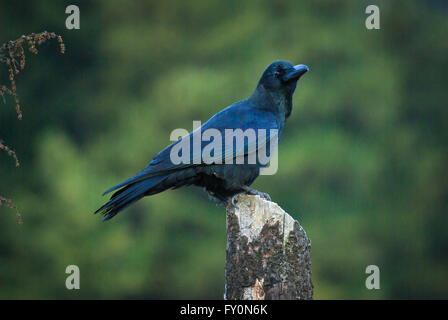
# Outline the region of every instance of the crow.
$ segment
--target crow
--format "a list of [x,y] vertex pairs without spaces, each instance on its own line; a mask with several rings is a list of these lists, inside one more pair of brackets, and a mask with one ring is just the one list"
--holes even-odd
[[[249,187],[259,175],[262,168],[266,167],[272,155],[271,146],[275,146],[282,134],[286,120],[290,116],[292,109],[292,97],[300,77],[310,69],[304,65],[294,65],[289,62],[280,60],[272,63],[265,69],[254,92],[248,99],[237,102],[219,112],[188,135],[171,144],[156,155],[147,167],[132,177],[107,190],[103,195],[115,190],[109,201],[94,212],[104,214],[104,221],[110,219],[125,208],[144,197],[156,194],[169,189],[175,189],[183,186],[194,185],[204,188],[212,198],[222,203],[230,201],[233,206],[241,193],[259,195],[269,200],[269,195]],[[258,154],[254,161],[253,155],[268,147],[270,151],[267,161],[262,162]],[[205,139],[201,134],[206,132],[213,133],[213,138]],[[238,131],[243,132],[242,141],[238,146]],[[245,134],[248,129],[253,130],[256,135]],[[218,143],[215,148],[211,148],[212,142]],[[179,154],[183,156],[182,161],[178,161]],[[210,148],[208,155],[203,151]],[[231,143],[226,145],[227,137]],[[223,141],[219,141],[220,134]],[[198,145],[197,135],[200,139]]]

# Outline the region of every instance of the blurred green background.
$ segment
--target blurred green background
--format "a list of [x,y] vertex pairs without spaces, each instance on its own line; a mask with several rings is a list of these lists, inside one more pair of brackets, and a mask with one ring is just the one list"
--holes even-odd
[[[312,240],[312,268],[316,299],[448,298],[448,154],[447,150],[448,94],[448,5],[443,1],[187,1],[0,1],[0,43],[32,32],[53,31],[63,36],[67,54],[59,55],[56,41],[42,45],[38,57],[28,53],[26,67],[16,80],[25,118],[18,122],[11,97],[0,108],[0,137],[16,151],[22,166],[15,169],[13,159],[0,152],[0,195],[13,199],[22,214],[24,224],[19,226],[13,210],[0,206],[0,298],[89,298],[223,298],[224,285],[225,247],[225,208],[215,206],[199,188],[189,187],[146,198],[105,224],[91,213],[106,200],[100,193],[142,169],[159,150],[169,144],[169,135],[174,128],[192,129],[192,120],[204,121],[224,107],[251,94],[265,66],[278,58],[309,65],[312,70],[301,79],[294,98],[294,108],[279,147],[279,170],[275,176],[261,176],[253,186],[267,193],[301,223]],[[81,13],[81,30],[65,30],[65,6],[78,3]],[[81,290],[65,289],[65,268],[72,263],[81,267]],[[376,3],[381,9],[381,30],[365,29],[365,7]],[[377,264],[381,272],[381,290],[365,289],[365,267]],[[0,83],[7,83],[7,69],[2,68]]]

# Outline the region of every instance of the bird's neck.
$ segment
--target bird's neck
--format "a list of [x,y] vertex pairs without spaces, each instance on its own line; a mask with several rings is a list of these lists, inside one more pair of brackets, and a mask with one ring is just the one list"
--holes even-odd
[[292,93],[277,91],[267,90],[263,85],[259,85],[254,92],[250,98],[250,100],[256,104],[260,108],[274,112],[287,119],[291,113],[292,109]]

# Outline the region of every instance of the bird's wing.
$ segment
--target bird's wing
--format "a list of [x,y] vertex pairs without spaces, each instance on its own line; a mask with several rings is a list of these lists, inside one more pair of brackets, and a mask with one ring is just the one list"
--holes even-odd
[[[194,148],[193,141],[200,130],[202,135],[207,129],[213,129],[218,130],[222,137],[222,151],[220,156],[220,161],[216,161],[216,157],[214,156],[215,163],[234,163],[235,158],[252,154],[269,143],[275,143],[278,141],[280,132],[280,125],[277,119],[272,113],[252,107],[248,101],[242,101],[227,108],[218,113],[207,121],[199,128],[165,148],[154,157],[147,167],[136,175],[109,189],[104,194],[127,185],[155,176],[166,174],[185,168],[201,165],[213,162],[209,155],[202,155],[203,148],[213,141],[203,141],[199,135],[200,148]],[[171,156],[172,149],[179,143],[182,143],[182,139],[187,139],[191,150],[188,163],[173,163]],[[225,129],[240,129],[244,131],[247,129],[254,129],[255,135],[246,135],[243,144],[236,144],[236,148],[226,148],[224,142],[229,138],[233,142],[233,131]],[[259,134],[259,129],[265,129],[266,136]]]

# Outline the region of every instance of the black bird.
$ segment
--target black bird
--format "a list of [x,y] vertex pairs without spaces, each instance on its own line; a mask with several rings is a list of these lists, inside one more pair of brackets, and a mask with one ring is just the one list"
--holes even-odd
[[[268,165],[257,157],[255,162],[248,159],[253,155],[274,143],[280,139],[287,119],[291,113],[292,107],[292,97],[297,85],[298,79],[310,69],[304,65],[294,65],[286,61],[277,61],[270,64],[263,73],[254,92],[250,98],[235,103],[216,114],[200,127],[200,132],[204,132],[209,129],[215,129],[214,133],[220,133],[224,139],[229,136],[229,129],[253,130],[258,134],[254,136],[245,136],[243,145],[234,147],[235,142],[232,140],[230,149],[222,140],[222,149],[217,148],[210,153],[208,157],[203,154],[205,147],[215,139],[200,142],[199,148],[195,148],[194,141],[198,129],[167,147],[156,155],[146,168],[134,176],[115,186],[106,191],[103,195],[118,189],[107,202],[94,213],[100,212],[105,216],[104,220],[108,220],[127,207],[145,196],[153,195],[169,189],[174,189],[188,185],[194,185],[202,187],[214,198],[222,202],[231,199],[233,204],[239,193],[258,194],[270,200],[270,196],[249,187],[260,174],[260,169]],[[185,142],[185,146],[193,146],[185,161],[179,163],[173,161],[173,151]],[[266,129],[265,140],[261,139],[260,129]],[[241,165],[237,160],[238,158],[244,160]]]

